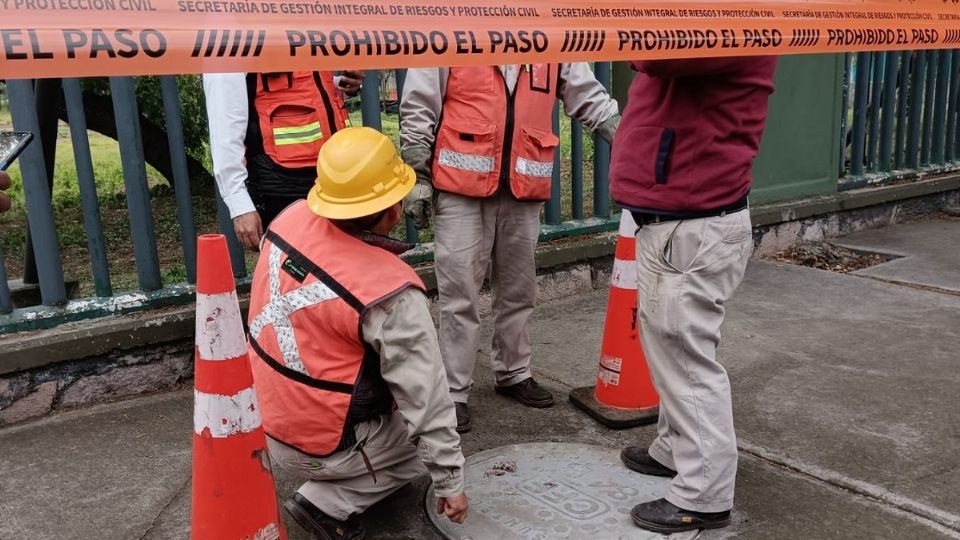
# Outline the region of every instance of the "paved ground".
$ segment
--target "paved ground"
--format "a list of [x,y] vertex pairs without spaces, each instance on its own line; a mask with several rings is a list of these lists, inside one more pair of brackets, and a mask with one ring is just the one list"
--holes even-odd
[[[734,526],[724,531],[704,533],[700,538],[856,538],[869,539],[960,538],[960,361],[960,295],[909,287],[869,278],[755,261],[737,298],[731,303],[721,354],[732,376],[741,456]],[[0,539],[183,539],[189,534],[191,392],[181,391],[87,409],[0,431]],[[594,382],[606,295],[597,293],[539,307],[533,331],[538,378],[561,398],[556,408],[528,410],[493,394],[485,351],[478,368],[478,387],[473,398],[475,430],[463,438],[467,453],[515,443],[543,441],[578,442],[612,446],[650,442],[653,427],[614,432],[599,426],[565,402],[569,389]],[[919,263],[914,273],[908,264],[897,270],[897,280],[960,290],[956,264],[926,264],[959,245],[960,222],[926,223],[923,234],[895,227],[884,230],[888,238],[914,238],[896,246]],[[423,482],[406,489],[371,512],[371,538],[437,539],[418,506]],[[280,474],[281,495],[294,491],[296,480]],[[303,540],[306,536],[291,522],[291,539]]]

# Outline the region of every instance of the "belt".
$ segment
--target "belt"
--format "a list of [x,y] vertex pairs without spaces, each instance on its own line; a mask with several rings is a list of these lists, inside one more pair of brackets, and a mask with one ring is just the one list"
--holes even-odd
[[666,214],[656,214],[647,212],[631,211],[632,216],[639,227],[650,224],[716,217],[721,217],[736,212],[740,211],[748,207],[748,200],[746,197],[730,205],[712,210],[700,212],[678,212]]

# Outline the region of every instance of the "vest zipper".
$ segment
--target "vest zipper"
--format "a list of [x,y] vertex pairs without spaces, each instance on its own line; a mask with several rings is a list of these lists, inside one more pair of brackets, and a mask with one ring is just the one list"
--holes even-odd
[[511,158],[515,117],[515,97],[520,85],[520,78],[523,72],[523,68],[521,66],[513,92],[511,92],[509,86],[503,73],[499,68],[493,68],[499,75],[504,84],[504,88],[507,94],[507,101],[504,140],[499,183],[504,186],[510,189]]
[[329,96],[324,88],[318,72],[313,72],[313,79],[320,93],[322,101],[324,105],[328,119],[328,123],[331,133],[324,133],[324,137],[328,138],[334,134],[338,129],[336,123],[334,110]]

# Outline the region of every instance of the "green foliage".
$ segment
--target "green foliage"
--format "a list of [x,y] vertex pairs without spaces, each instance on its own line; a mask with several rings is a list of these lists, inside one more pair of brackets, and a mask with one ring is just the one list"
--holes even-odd
[[[208,163],[208,145],[209,135],[201,77],[197,75],[178,75],[177,82],[186,150],[189,155],[203,163]],[[138,77],[136,87],[137,98],[141,113],[147,118],[162,128],[166,127],[161,88],[159,77]],[[105,78],[94,78],[82,80],[84,90],[100,95],[110,95],[109,81]]]

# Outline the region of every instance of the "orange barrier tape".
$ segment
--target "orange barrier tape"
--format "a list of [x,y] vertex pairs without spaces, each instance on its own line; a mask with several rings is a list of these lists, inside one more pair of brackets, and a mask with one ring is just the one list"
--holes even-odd
[[561,0],[490,1],[481,0],[0,0],[0,78],[157,74],[232,71],[243,72],[549,62],[616,60],[710,56],[753,55],[959,47],[960,39],[960,0],[756,1],[729,2]]

